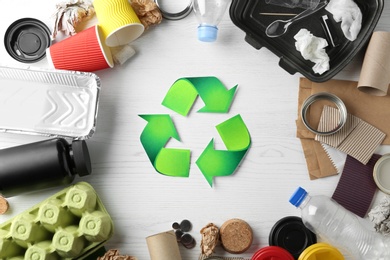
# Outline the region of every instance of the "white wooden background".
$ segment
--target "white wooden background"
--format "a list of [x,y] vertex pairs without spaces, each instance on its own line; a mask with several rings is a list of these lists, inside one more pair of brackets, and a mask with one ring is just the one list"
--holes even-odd
[[[295,136],[296,128],[297,102],[299,74],[290,75],[278,66],[278,58],[265,48],[256,50],[244,41],[245,33],[235,26],[226,12],[219,26],[218,40],[213,43],[198,42],[196,32],[197,22],[193,13],[179,22],[164,20],[160,25],[152,27],[132,44],[137,54],[125,65],[96,72],[102,83],[96,134],[87,141],[93,162],[93,172],[90,176],[76,179],[92,183],[105,204],[114,221],[115,233],[105,247],[120,249],[121,253],[136,256],[139,260],[150,259],[145,238],[150,235],[169,230],[173,222],[188,219],[194,224],[190,234],[196,238],[198,246],[190,250],[180,247],[183,260],[196,260],[200,252],[200,229],[210,222],[220,225],[230,218],[241,218],[250,224],[254,232],[253,246],[242,256],[249,257],[258,249],[268,245],[268,237],[271,227],[282,217],[299,214],[298,210],[289,204],[288,199],[297,186],[303,186],[313,194],[332,195],[338,181],[339,175],[310,182],[300,142]],[[193,109],[189,116],[185,118],[160,105],[170,86],[176,79],[188,76],[217,76],[229,89],[238,83],[238,89],[229,114],[199,114]],[[147,123],[138,114],[156,114],[161,113],[171,114],[183,142],[169,142],[170,146],[190,148],[192,152],[190,178],[176,178],[159,175],[153,168],[140,142],[140,134]],[[241,114],[251,134],[252,146],[236,173],[229,177],[219,177],[214,180],[214,187],[210,188],[195,162],[211,138],[216,138],[216,148],[225,149],[214,126],[236,114]],[[37,18],[51,26],[50,16],[55,10],[55,0],[17,0],[9,1],[1,0],[0,19],[0,36],[3,37],[6,29],[15,20],[25,17]],[[0,216],[0,221],[6,220],[50,196],[65,187],[60,187],[10,198],[11,213]],[[42,137],[0,133],[0,149],[46,139]],[[335,78],[353,80],[358,80],[363,57],[362,52]],[[390,31],[390,6],[386,0],[384,11],[376,29]],[[0,50],[0,64],[12,66],[27,66],[12,59],[2,46]],[[169,11],[178,11],[186,6],[187,1],[164,0]],[[46,59],[31,65],[37,67],[48,67]],[[202,106],[198,98],[195,109]],[[228,255],[219,248],[219,255]]]

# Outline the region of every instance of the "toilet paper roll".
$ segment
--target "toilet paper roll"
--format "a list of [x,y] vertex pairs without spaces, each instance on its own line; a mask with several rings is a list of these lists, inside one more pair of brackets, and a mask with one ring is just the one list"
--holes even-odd
[[148,248],[151,260],[182,260],[180,253],[179,248],[176,237],[174,231],[168,231],[164,232],[150,236],[146,238]]
[[373,95],[378,96],[386,96],[388,93],[390,81],[390,32],[377,31],[373,33],[366,51],[360,76],[358,84],[358,89],[363,92]]

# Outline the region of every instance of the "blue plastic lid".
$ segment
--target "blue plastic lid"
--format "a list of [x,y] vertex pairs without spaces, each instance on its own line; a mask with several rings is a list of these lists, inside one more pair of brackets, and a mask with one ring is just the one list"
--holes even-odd
[[198,28],[198,38],[200,41],[207,42],[214,42],[217,38],[218,29],[216,26],[204,25],[200,25]]
[[298,187],[296,191],[294,193],[290,198],[289,202],[293,205],[297,207],[299,207],[305,197],[306,197],[307,193],[302,187]]

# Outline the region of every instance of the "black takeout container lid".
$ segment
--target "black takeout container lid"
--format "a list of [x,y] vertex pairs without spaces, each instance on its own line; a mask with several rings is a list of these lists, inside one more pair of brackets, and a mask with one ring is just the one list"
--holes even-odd
[[[234,24],[246,33],[245,40],[256,49],[265,47],[279,57],[280,57],[279,66],[291,74],[298,72],[310,80],[316,82],[324,82],[332,78],[346,66],[362,48],[366,46],[377,23],[383,10],[384,0],[354,0],[359,7],[363,15],[361,29],[357,37],[354,41],[350,41],[344,37],[340,24],[335,22],[331,14],[323,8],[311,15],[293,23],[285,34],[279,37],[273,38],[268,37],[265,33],[267,26],[274,21],[278,19],[285,20],[292,18],[291,16],[262,15],[261,13],[300,13],[304,9],[296,8],[288,8],[264,3],[267,0],[233,0],[229,11],[230,17]],[[327,39],[327,36],[320,21],[323,15],[327,15],[333,26],[335,36],[340,39],[339,44],[335,47],[327,47],[326,51],[330,59],[330,69],[321,75],[314,73],[312,69],[314,63],[308,60],[304,60],[300,52],[296,50],[294,37],[300,29],[305,28],[311,32],[315,36]]]
[[277,246],[281,247],[285,249],[293,255],[296,260],[304,250],[311,245],[317,243],[317,238],[315,234],[305,227],[300,217],[293,216],[289,216],[281,219],[275,223],[270,232],[269,237],[269,246]]
[[44,58],[46,53],[46,49],[51,45],[50,31],[48,27],[44,23],[39,20],[32,18],[22,18],[12,23],[8,28],[5,34],[4,40],[4,44],[7,51],[11,57],[18,61],[26,63],[31,63],[36,62]]

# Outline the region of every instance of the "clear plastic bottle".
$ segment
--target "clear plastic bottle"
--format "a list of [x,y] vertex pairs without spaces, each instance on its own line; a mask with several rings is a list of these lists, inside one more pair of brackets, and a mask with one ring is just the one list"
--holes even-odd
[[337,248],[349,259],[360,260],[390,260],[390,240],[379,234],[366,228],[354,213],[349,211],[327,196],[311,196],[300,186],[290,198],[290,203],[302,210],[301,211],[302,221],[306,227],[316,234],[323,240]]
[[212,42],[217,39],[218,25],[222,18],[226,10],[230,0],[193,0],[193,8],[194,12],[199,24],[198,29],[198,40],[206,42]]

